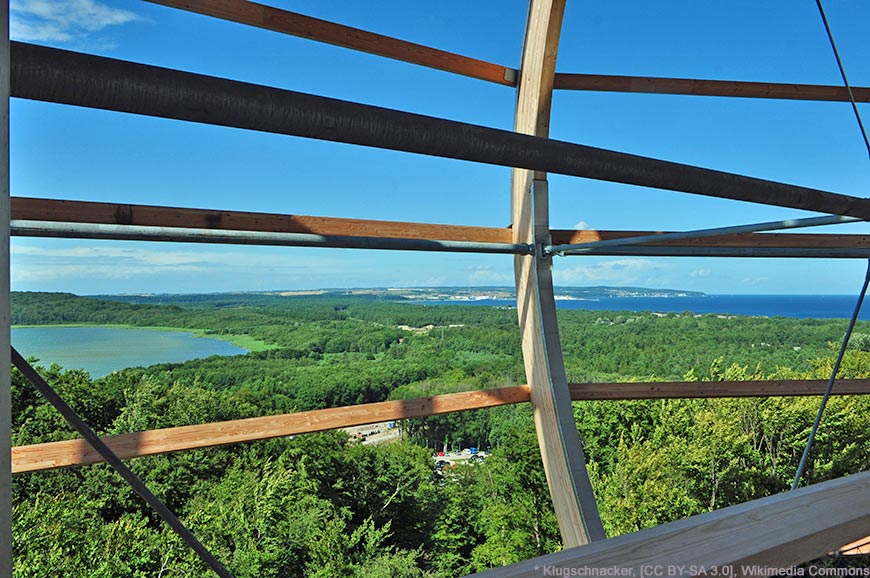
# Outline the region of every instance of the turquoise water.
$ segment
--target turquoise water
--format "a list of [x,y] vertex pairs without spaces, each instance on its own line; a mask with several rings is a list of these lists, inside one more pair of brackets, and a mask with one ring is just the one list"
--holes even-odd
[[86,370],[94,378],[105,376],[113,371],[128,367],[153,365],[159,363],[178,362],[215,355],[230,355],[245,354],[246,350],[221,340],[199,337],[193,334],[184,332],[113,328],[109,327],[28,327],[12,329],[12,344],[24,358],[35,356],[46,366],[57,363],[67,369],[80,368]]

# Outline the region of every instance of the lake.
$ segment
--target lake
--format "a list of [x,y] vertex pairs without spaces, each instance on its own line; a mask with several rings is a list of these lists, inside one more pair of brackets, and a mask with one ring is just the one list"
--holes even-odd
[[[54,327],[12,328],[12,343],[24,357],[35,356],[46,366],[56,362],[65,368],[83,368],[96,378],[126,367],[151,365],[159,363],[179,362],[216,355],[234,355],[246,353],[244,349],[221,340],[199,337],[191,333],[107,327]],[[681,297],[607,297],[591,300],[557,300],[557,308],[620,311],[688,312],[699,314],[710,313],[732,315],[796,317],[801,318],[849,318],[857,297],[848,295],[706,295]],[[514,300],[488,300],[466,301],[451,300],[417,302],[435,305],[515,306]],[[861,312],[860,319],[870,319],[870,303]]]
[[67,369],[78,368],[86,370],[94,378],[105,376],[113,371],[134,366],[147,366],[159,363],[179,362],[216,355],[234,355],[243,354],[247,351],[228,342],[179,331],[165,331],[108,327],[61,327],[53,326],[12,328],[12,345],[26,358],[35,355],[45,367],[55,362]]

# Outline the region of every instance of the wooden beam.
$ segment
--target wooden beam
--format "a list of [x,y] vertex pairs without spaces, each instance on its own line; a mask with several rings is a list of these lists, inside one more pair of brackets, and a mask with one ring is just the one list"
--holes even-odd
[[[508,86],[516,86],[517,69],[472,58],[315,18],[286,10],[243,0],[202,0],[193,3],[188,0],[147,0],[154,3],[293,36],[304,38]],[[556,73],[554,88],[562,90],[665,94],[849,102],[849,97],[845,88],[840,86],[652,77],[566,73]],[[852,87],[857,102],[870,102],[870,88]]]
[[243,0],[200,0],[194,3],[187,0],[147,0],[154,3],[285,34],[321,42],[478,79],[509,86],[515,86],[516,70],[496,64],[346,26],[277,8]]
[[329,236],[350,236],[510,243],[511,235],[508,228],[482,227],[339,218],[297,215],[211,210],[171,207],[12,197],[12,219],[24,220],[188,228],[268,232],[302,233]]
[[[19,197],[11,197],[11,219],[61,222],[250,231],[301,233],[324,235],[422,239],[501,243],[510,243],[512,239],[511,229],[505,228],[337,218],[327,217],[126,204]],[[650,245],[733,247],[805,248],[870,248],[870,235],[846,234],[807,234],[751,233],[693,240],[656,243]],[[553,244],[580,243],[645,235],[657,233],[650,231],[550,230]]]
[[820,557],[847,542],[866,535],[870,520],[870,471],[745,503],[591,544],[476,574],[479,578],[539,578],[543,576],[631,576],[638,578],[653,578],[661,576],[718,576],[755,578],[786,573],[791,566]]
[[[475,391],[312,411],[122,434],[102,438],[114,452],[124,459],[164,453],[301,434],[353,426],[519,403],[529,400],[529,389],[525,385],[496,389]],[[102,462],[100,455],[83,439],[65,441],[14,447],[11,452],[13,474]]]
[[[820,395],[825,391],[827,381],[817,380],[770,380],[766,381],[675,382],[602,383],[584,384],[573,383],[569,385],[571,399],[575,401],[590,400],[668,399],[683,398],[770,397]],[[847,395],[870,394],[870,380],[838,380],[833,390],[833,395]]]
[[849,543],[837,549],[835,553],[842,556],[850,556],[870,554],[870,536],[866,536],[862,538]]
[[12,485],[10,459],[12,413],[10,367],[10,300],[9,233],[10,207],[9,203],[10,185],[9,111],[10,91],[9,2],[3,2],[0,8],[0,578],[11,578],[13,563],[12,514]]
[[[315,432],[380,422],[528,402],[530,398],[529,386],[519,386],[442,395],[427,398],[384,402],[346,407],[130,433],[101,438],[123,459]],[[819,395],[824,391],[826,382],[781,380],[746,382],[682,382],[569,384],[571,400],[624,400],[676,398],[749,397]],[[21,473],[101,462],[100,456],[81,439],[13,447],[11,472]],[[870,380],[841,380],[836,383],[834,395],[870,394]]]
[[22,98],[283,134],[569,175],[710,196],[870,219],[870,200],[650,158],[486,127],[240,82],[16,42],[11,43],[11,95]]
[[[768,248],[827,248],[831,249],[844,248],[870,248],[870,235],[854,234],[805,234],[783,233],[745,233],[741,234],[702,238],[698,238],[686,241],[672,241],[648,244],[653,246],[703,247]],[[553,244],[570,244],[592,242],[603,240],[629,238],[633,236],[649,235],[664,232],[648,231],[574,230],[551,230]]]
[[[516,86],[517,69],[472,58],[268,6],[244,0],[203,0],[193,3],[188,0],[147,0],[154,3],[294,36],[321,42],[508,86]],[[692,79],[636,76],[568,73],[555,73],[554,89],[561,90],[589,91],[778,99],[849,102],[848,92],[843,86]],[[870,88],[852,87],[857,102],[870,102]]]
[[[670,78],[582,74],[556,73],[555,89],[631,93],[646,93],[727,97],[825,101],[850,102],[847,90],[842,86],[773,83],[761,82],[728,81]],[[857,102],[870,102],[870,88],[853,86],[852,90]]]
[[[555,308],[551,260],[540,255],[516,255],[514,261],[517,307],[526,375],[530,388],[535,425],[544,468],[563,542],[569,548],[605,537],[589,479],[572,409],[563,360]],[[515,132],[543,138],[548,138],[554,73],[565,4],[565,0],[531,0],[525,35],[515,117]],[[549,215],[546,173],[519,167],[512,171],[512,203],[513,243],[549,244]]]

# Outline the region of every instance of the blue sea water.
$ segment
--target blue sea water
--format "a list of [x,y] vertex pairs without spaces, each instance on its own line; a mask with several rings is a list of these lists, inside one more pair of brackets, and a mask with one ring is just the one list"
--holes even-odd
[[[617,311],[646,311],[668,313],[690,312],[697,314],[714,314],[777,317],[810,318],[850,318],[857,299],[856,295],[705,295],[701,296],[673,297],[606,297],[593,300],[571,300],[557,299],[557,308]],[[445,300],[441,301],[421,301],[417,303],[488,306],[516,306],[513,300],[486,300],[464,301]],[[870,320],[870,302],[858,317],[863,320]]]

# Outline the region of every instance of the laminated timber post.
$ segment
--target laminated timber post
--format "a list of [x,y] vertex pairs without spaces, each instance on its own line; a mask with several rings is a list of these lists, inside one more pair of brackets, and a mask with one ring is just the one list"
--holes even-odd
[[8,2],[2,2],[0,9],[0,578],[12,578],[12,523],[11,502],[12,498],[11,461],[11,391],[10,368],[9,269],[9,228],[10,212],[9,189],[9,108],[10,80],[9,9]]
[[[550,258],[543,256],[542,247],[550,242],[546,172],[514,168],[512,175],[512,227],[514,243],[532,243],[538,247],[534,255],[517,255],[514,260],[519,321],[526,374],[529,383],[536,430],[545,472],[564,544],[573,547],[605,538],[588,475],[574,419],[560,343],[555,308]],[[557,51],[565,0],[531,0],[519,76],[515,125],[515,132],[547,138],[549,131],[549,120]]]

